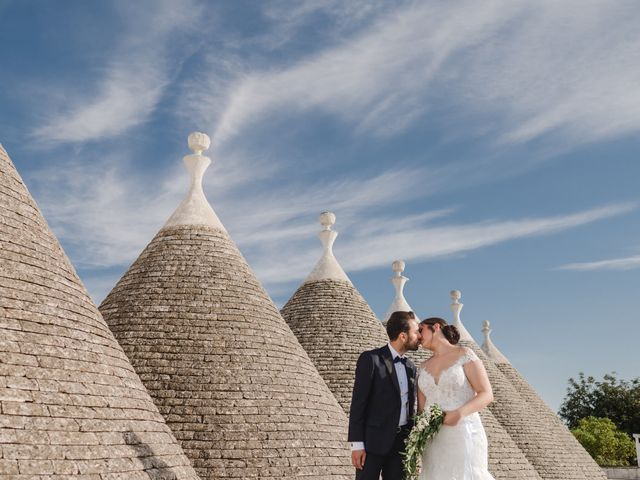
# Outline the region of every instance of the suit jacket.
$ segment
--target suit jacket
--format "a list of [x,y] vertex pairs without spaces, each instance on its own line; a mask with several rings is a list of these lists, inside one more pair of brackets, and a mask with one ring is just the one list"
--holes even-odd
[[[391,450],[397,431],[401,410],[400,388],[390,349],[386,346],[362,353],[357,361],[354,386],[350,411],[348,441],[353,442],[364,441],[366,451],[380,455],[385,455]],[[405,367],[407,372],[409,400],[408,417],[410,428],[412,425],[412,418],[414,414],[416,389],[415,385],[416,367],[408,358]]]

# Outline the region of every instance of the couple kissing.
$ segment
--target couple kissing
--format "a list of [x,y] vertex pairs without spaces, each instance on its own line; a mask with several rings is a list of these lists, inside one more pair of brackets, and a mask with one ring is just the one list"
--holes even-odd
[[[404,480],[403,457],[406,441],[414,425],[414,415],[437,404],[445,413],[443,425],[427,443],[421,454],[420,480],[494,480],[488,470],[487,438],[478,413],[493,400],[492,389],[484,367],[472,349],[458,345],[460,335],[456,327],[437,317],[427,318],[420,323],[413,312],[396,311],[390,317],[386,326],[389,341],[387,345],[362,353],[357,361],[350,413],[348,440],[351,444],[352,458],[357,480]],[[405,354],[423,348],[432,352],[431,356],[417,367]]]

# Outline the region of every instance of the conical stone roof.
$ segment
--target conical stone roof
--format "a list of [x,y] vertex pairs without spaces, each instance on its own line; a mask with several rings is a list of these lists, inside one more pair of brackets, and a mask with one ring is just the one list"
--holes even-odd
[[607,478],[603,471],[577,440],[560,419],[546,404],[530,385],[511,364],[505,356],[499,351],[490,338],[491,329],[488,321],[483,321],[483,331],[485,338],[482,349],[488,357],[511,383],[528,405],[532,416],[540,420],[553,434],[567,454],[582,470],[585,478],[603,480]]
[[208,147],[208,137],[191,134],[190,145],[196,153],[184,158],[192,174],[192,188],[183,203],[128,270],[101,305],[101,311],[200,476],[204,479],[249,478],[274,479],[278,478],[349,479],[353,474],[346,438],[346,416],[302,348],[205,199],[200,185],[203,172],[210,160],[200,154]]
[[[543,480],[604,480],[605,477],[595,476],[586,474],[571,449],[571,445],[567,446],[564,441],[555,434],[553,424],[548,418],[537,416],[525,399],[475,341],[461,335],[460,344],[467,346],[473,350],[483,362],[493,389],[494,400],[489,406],[489,410],[509,434]],[[459,301],[460,295],[458,291],[452,292],[455,325],[462,326],[459,315],[462,305]]]
[[196,474],[85,289],[4,149],[0,146],[0,475],[4,478],[58,478],[197,479]]
[[493,414],[490,409],[486,408],[479,413],[487,436],[488,444],[488,460],[489,470],[496,480],[512,480],[516,479],[529,480],[541,480],[540,476],[510,435]]
[[285,305],[281,311],[282,315],[346,413],[349,413],[357,359],[362,352],[383,346],[388,342],[386,331],[369,306],[341,268],[332,251],[332,247],[338,233],[330,229],[335,222],[335,214],[325,211],[319,218],[324,228],[319,235],[324,247],[322,256],[312,272]]

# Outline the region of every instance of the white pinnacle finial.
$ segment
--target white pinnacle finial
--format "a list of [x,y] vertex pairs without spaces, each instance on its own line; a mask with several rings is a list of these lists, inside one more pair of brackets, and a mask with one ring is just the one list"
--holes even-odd
[[205,151],[209,149],[211,142],[209,136],[204,133],[198,132],[192,132],[188,137],[188,145],[191,150],[197,155],[201,155],[203,151]]
[[454,320],[453,324],[457,327],[460,334],[460,339],[468,341],[474,341],[473,338],[464,326],[460,318],[460,312],[464,305],[460,302],[461,296],[461,292],[458,290],[451,290],[450,295],[452,300],[451,309],[453,314]]
[[412,309],[406,300],[403,293],[404,287],[409,278],[402,275],[402,273],[405,269],[405,262],[402,260],[395,260],[392,264],[392,270],[394,273],[390,280],[394,287],[395,291],[394,299],[391,304],[386,313],[383,323],[387,321],[391,315],[393,313],[397,311],[413,311]]
[[392,264],[392,270],[395,272],[396,276],[401,276],[401,275],[404,271],[406,266],[405,262],[402,260],[395,260]]
[[331,212],[322,212],[320,215],[320,223],[324,228],[318,235],[323,245],[323,252],[322,256],[312,271],[307,277],[303,283],[322,280],[337,280],[351,282],[333,254],[332,248],[338,233],[330,228],[335,224],[336,218],[335,214]]
[[489,336],[491,331],[490,328],[490,323],[488,320],[484,320],[483,322],[483,326],[482,331],[486,340]]
[[331,227],[335,224],[336,218],[335,214],[331,212],[325,211],[320,214],[320,224],[323,226],[325,231],[327,230],[331,230]]
[[199,132],[192,132],[188,138],[188,146],[195,153],[184,156],[183,160],[190,175],[191,182],[189,191],[184,199],[165,224],[164,228],[181,225],[204,225],[212,227],[219,230],[226,231],[204,195],[202,184],[204,173],[211,163],[211,159],[202,155],[202,152],[207,150],[211,144],[210,139],[206,134]]
[[485,353],[494,363],[499,364],[508,364],[510,363],[506,357],[497,349],[491,340],[490,335],[491,331],[490,326],[490,322],[487,320],[483,321],[483,326],[484,342],[481,348]]

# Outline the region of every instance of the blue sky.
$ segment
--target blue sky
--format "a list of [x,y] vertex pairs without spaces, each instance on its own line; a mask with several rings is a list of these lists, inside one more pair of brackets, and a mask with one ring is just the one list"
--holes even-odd
[[178,205],[188,186],[182,163],[188,133],[197,129],[213,136],[212,164],[205,178],[205,190],[217,213],[278,306],[284,304],[320,256],[318,213],[329,209],[337,214],[335,255],[378,316],[383,316],[393,297],[390,264],[396,257],[407,261],[405,297],[421,317],[440,315],[450,319],[450,289],[462,290],[464,325],[481,342],[481,320],[491,320],[493,341],[554,408],[559,407],[569,378],[581,371],[597,377],[614,370],[627,379],[638,375],[637,343],[640,333],[636,304],[640,274],[640,204],[638,200],[640,108],[640,6],[635,1],[383,2],[328,0],[249,2],[148,1],[114,2],[0,0],[0,138],[98,304]]

